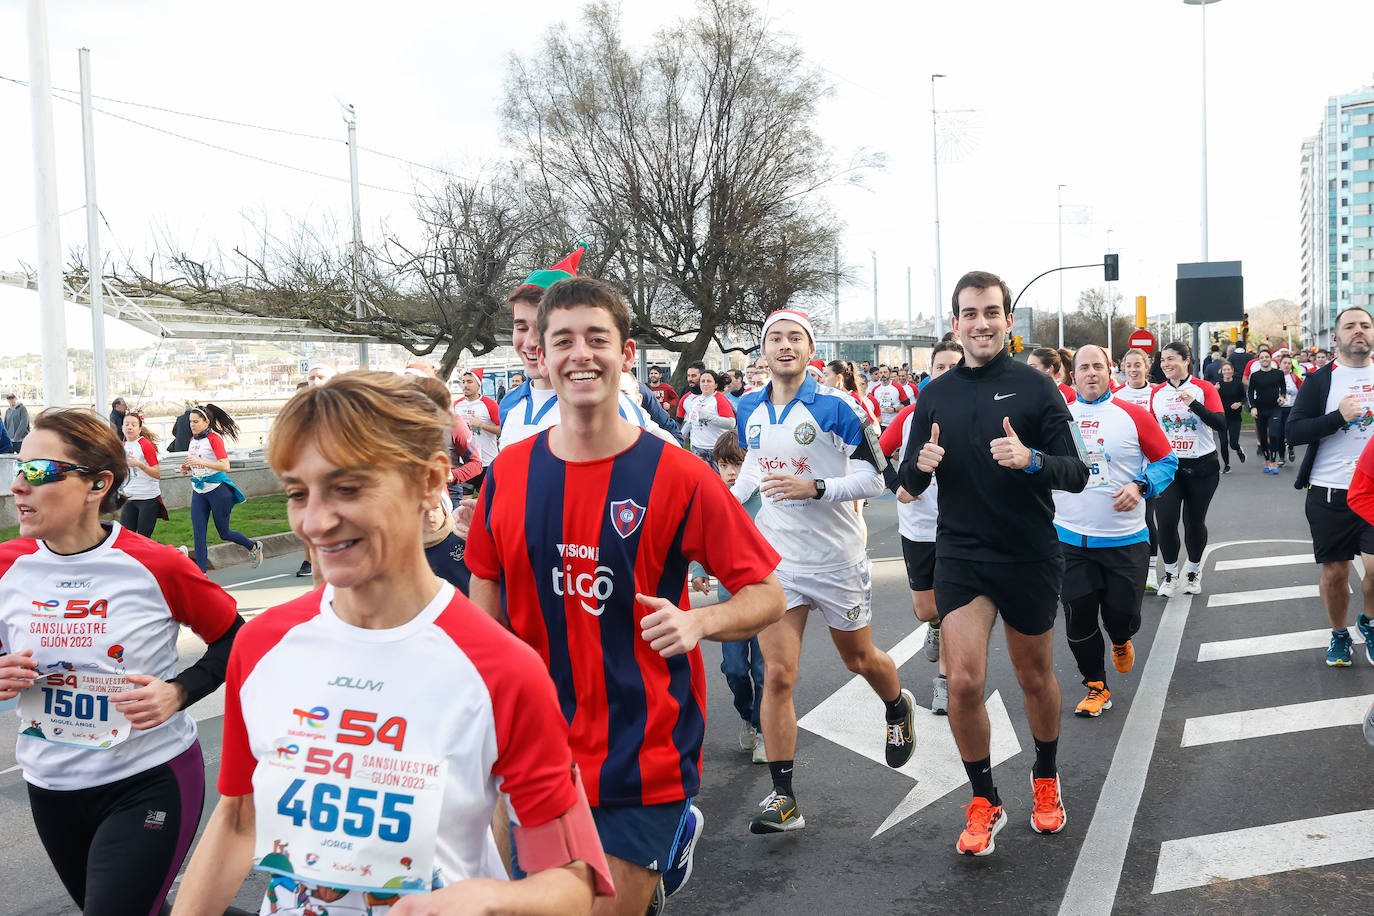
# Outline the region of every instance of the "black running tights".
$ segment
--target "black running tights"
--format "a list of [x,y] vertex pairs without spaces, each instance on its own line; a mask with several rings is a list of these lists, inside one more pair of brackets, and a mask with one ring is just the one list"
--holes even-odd
[[156,498],[146,499],[130,500],[126,502],[121,511],[120,522],[121,526],[146,537],[151,537],[153,533],[158,520],[162,502]]
[[1223,464],[1228,467],[1230,466],[1230,453],[1233,449],[1237,454],[1241,452],[1240,437],[1242,422],[1242,414],[1238,411],[1233,413],[1227,413],[1226,420],[1226,431],[1217,436],[1219,443]]
[[1180,549],[1178,526],[1181,516],[1184,530],[1183,539],[1189,561],[1200,562],[1207,543],[1206,515],[1219,481],[1219,471],[1216,454],[1212,454],[1199,458],[1182,458],[1174,480],[1155,500],[1157,534],[1162,558],[1167,565],[1177,563]]
[[198,742],[167,763],[115,782],[88,789],[53,791],[28,784],[31,812],[40,838],[62,883],[85,916],[156,916],[161,912],[175,876],[187,854],[201,817],[205,789],[204,763]]
[[1279,414],[1279,407],[1259,408],[1255,422],[1258,447],[1265,461],[1274,461],[1278,460],[1277,447],[1273,440],[1274,433],[1278,432],[1276,425]]
[[[1071,600],[1065,600],[1066,631],[1068,643],[1085,685],[1091,681],[1105,681],[1105,645],[1101,627],[1106,629],[1108,638],[1116,645],[1124,644],[1134,636],[1142,623],[1138,604],[1133,612],[1113,611],[1106,602],[1104,592],[1099,591]],[[1099,616],[1102,624],[1099,628]]]

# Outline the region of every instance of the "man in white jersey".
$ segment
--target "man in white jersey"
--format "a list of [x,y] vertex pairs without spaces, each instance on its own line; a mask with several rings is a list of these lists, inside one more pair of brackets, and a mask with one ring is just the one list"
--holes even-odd
[[1287,422],[1288,441],[1295,445],[1309,444],[1293,486],[1306,489],[1306,514],[1311,530],[1315,560],[1322,565],[1320,593],[1333,631],[1324,661],[1331,667],[1351,666],[1352,638],[1347,628],[1349,597],[1349,565],[1356,553],[1360,554],[1365,573],[1362,579],[1363,610],[1356,623],[1364,639],[1366,657],[1374,665],[1374,625],[1367,614],[1374,605],[1374,528],[1347,506],[1347,494],[1358,457],[1374,430],[1374,367],[1371,363],[1371,349],[1374,345],[1374,321],[1367,310],[1355,306],[1338,313],[1334,335],[1337,358],[1306,376]]
[[1078,348],[1072,366],[1076,398],[1068,405],[1088,454],[1089,480],[1082,493],[1054,491],[1055,526],[1066,566],[1061,596],[1065,611],[1067,639],[1088,692],[1074,712],[1079,716],[1096,717],[1112,705],[1106,681],[1103,626],[1111,642],[1113,663],[1118,673],[1130,671],[1134,660],[1132,638],[1141,624],[1141,608],[1149,556],[1149,535],[1145,518],[1145,500],[1169,487],[1178,465],[1165,435],[1148,408],[1132,404],[1110,390],[1110,365],[1104,348],[1091,344]]
[[[552,268],[534,271],[507,298],[513,313],[512,344],[528,371],[528,381],[508,392],[498,408],[502,423],[497,446],[502,449],[557,424],[560,418],[556,394],[550,382],[540,371],[538,361],[538,336],[536,321],[539,300],[545,290],[555,282],[575,276],[585,246],[580,246]],[[627,421],[652,431],[654,425],[635,398],[622,392],[620,396],[620,413]]]
[[873,388],[871,395],[878,404],[881,425],[885,428],[892,424],[906,399],[906,392],[893,383],[889,370],[885,367],[879,367],[878,384]]
[[472,481],[471,492],[479,492],[487,469],[498,453],[498,436],[501,430],[499,409],[495,400],[481,393],[481,381],[472,370],[462,372],[460,382],[464,396],[453,403],[453,413],[463,417],[472,432],[483,470]]
[[886,706],[886,762],[896,769],[909,761],[913,750],[913,695],[902,688],[893,660],[874,645],[870,631],[871,581],[863,525],[850,503],[879,496],[884,488],[880,472],[885,465],[871,423],[848,393],[819,384],[805,371],[815,349],[813,330],[805,313],[780,309],[764,321],[761,348],[773,378],[765,388],[742,397],[737,417],[739,441],[747,450],[744,468],[731,491],[743,502],[758,490],[763,501],[755,520],[759,530],[783,559],[775,572],[783,586],[787,609],[783,619],[757,634],[766,664],[761,721],[773,787],[751,822],[751,833],[767,834],[806,826],[791,784],[798,725],[793,697],[805,624],[810,609],[820,610],[847,668],[864,677]]

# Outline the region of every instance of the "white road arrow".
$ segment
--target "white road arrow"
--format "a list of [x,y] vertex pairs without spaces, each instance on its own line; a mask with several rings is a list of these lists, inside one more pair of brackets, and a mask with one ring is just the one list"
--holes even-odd
[[[877,836],[968,782],[962,763],[946,718],[934,715],[929,709],[917,706],[915,710],[916,749],[911,760],[898,772],[912,779],[916,784],[872,835]],[[885,752],[882,728],[883,704],[863,678],[856,676],[799,720],[799,726],[885,766]],[[999,692],[994,691],[986,702],[991,726],[991,759],[994,766],[1020,753],[1021,749]],[[923,646],[928,625],[923,624],[888,651],[899,668]]]

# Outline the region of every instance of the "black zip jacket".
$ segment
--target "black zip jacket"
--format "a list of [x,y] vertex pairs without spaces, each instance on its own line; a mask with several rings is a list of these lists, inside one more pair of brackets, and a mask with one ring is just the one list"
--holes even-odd
[[[945,454],[936,472],[939,482],[936,556],[992,562],[1027,562],[1058,555],[1051,490],[1082,492],[1090,476],[1076,428],[1062,394],[1048,376],[1010,358],[1004,351],[982,367],[959,366],[928,384],[917,400],[898,478],[907,491],[917,496],[929,486],[932,476],[916,469],[919,452],[929,439],[932,423],[938,424]],[[991,457],[990,442],[1005,435],[1003,419],[1007,418],[1023,444],[1044,453],[1044,467],[1036,473],[1002,467]]]
[[[1231,382],[1221,381],[1216,387],[1223,406],[1223,411],[1228,418],[1240,416],[1245,408],[1247,401],[1247,393],[1243,384],[1234,378]],[[1239,406],[1233,409],[1231,404],[1238,404]]]
[[1336,433],[1346,423],[1339,410],[1325,411],[1336,362],[1332,361],[1318,370],[1307,373],[1296,395],[1293,407],[1285,426],[1285,437],[1291,446],[1308,445],[1294,481],[1294,489],[1304,489],[1308,486],[1321,440]]
[[1251,371],[1249,382],[1249,401],[1251,406],[1259,410],[1277,409],[1279,398],[1286,394],[1286,382],[1283,374],[1276,364],[1272,364],[1267,370],[1256,367]]

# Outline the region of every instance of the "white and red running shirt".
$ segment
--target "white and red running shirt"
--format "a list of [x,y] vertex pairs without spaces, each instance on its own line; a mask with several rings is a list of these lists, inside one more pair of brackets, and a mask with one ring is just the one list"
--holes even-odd
[[1178,388],[1167,382],[1155,386],[1151,401],[1151,409],[1166,437],[1173,452],[1180,460],[1203,457],[1216,451],[1215,441],[1211,430],[1196,413],[1192,411],[1183,397],[1184,391],[1210,412],[1223,413],[1223,408],[1219,395],[1212,383],[1190,376]]
[[[1113,542],[1143,533],[1147,539],[1144,498],[1132,511],[1120,512],[1114,508],[1115,494],[1124,486],[1138,479],[1151,484],[1150,496],[1173,479],[1173,461],[1162,476],[1145,472],[1148,466],[1167,457],[1171,451],[1168,440],[1152,415],[1145,409],[1124,401],[1111,392],[1090,404],[1078,397],[1068,407],[1078,428],[1086,453],[1090,477],[1082,493],[1053,492],[1056,527],[1061,530],[1061,541],[1065,532],[1087,539],[1107,539]],[[1080,546],[1101,546],[1088,540]]]
[[458,398],[453,405],[454,414],[462,417],[472,431],[473,440],[477,447],[479,457],[482,467],[488,467],[495,458],[498,451],[498,434],[485,430],[478,430],[471,422],[475,420],[500,426],[498,405],[494,399],[485,395],[471,401],[465,397]]
[[[219,461],[229,457],[221,435],[210,431],[203,437],[192,437],[187,450],[187,456],[209,461]],[[204,478],[219,472],[203,467],[192,467],[190,471],[193,487],[198,492],[208,492],[219,486],[219,482],[204,482]]]
[[1156,386],[1148,383],[1138,388],[1133,388],[1128,385],[1113,390],[1114,398],[1143,408],[1149,411],[1151,399]]
[[679,402],[677,416],[683,420],[682,432],[689,437],[691,448],[702,451],[710,451],[723,431],[735,428],[735,411],[724,392],[717,391],[711,395],[690,393],[683,395]]
[[129,673],[148,674],[165,681],[178,674],[177,638],[184,623],[209,644],[225,634],[237,618],[236,602],[180,552],[114,524],[102,544],[71,557],[53,553],[43,541],[23,537],[0,545],[0,654],[33,650],[40,678],[19,697],[20,732],[15,753],[27,782],[48,790],[76,790],[107,784],[159,766],[187,750],[197,738],[196,724],[188,713],[180,710],[156,728],[132,732],[112,701],[116,694],[138,686],[124,678]]
[[905,392],[898,386],[889,382],[880,384],[872,390],[871,395],[878,405],[881,425],[886,427],[892,424],[902,407],[902,402],[905,398]]
[[[907,503],[898,503],[897,510],[900,536],[910,541],[932,544],[936,539],[938,508],[938,475],[933,475],[930,484],[920,496]],[[893,423],[886,428],[879,439],[880,448],[895,466],[900,466],[910,434],[911,418],[915,408],[914,402],[898,413]]]
[[261,614],[240,629],[228,664],[219,791],[224,796],[255,795],[255,867],[279,875],[272,881],[294,894],[334,889],[350,893],[307,901],[332,913],[368,912],[366,895],[426,891],[472,877],[506,878],[489,827],[500,796],[508,796],[513,821],[531,828],[559,818],[579,800],[565,725],[549,674],[537,654],[445,582],[421,613],[399,627],[366,630],[346,623],[334,613],[332,585]]
[[156,499],[161,495],[159,479],[153,477],[132,464],[132,460],[140,460],[150,466],[159,465],[157,451],[147,438],[141,436],[134,442],[126,441],[122,443],[126,457],[129,462],[129,473],[122,491],[125,497],[130,500]]

